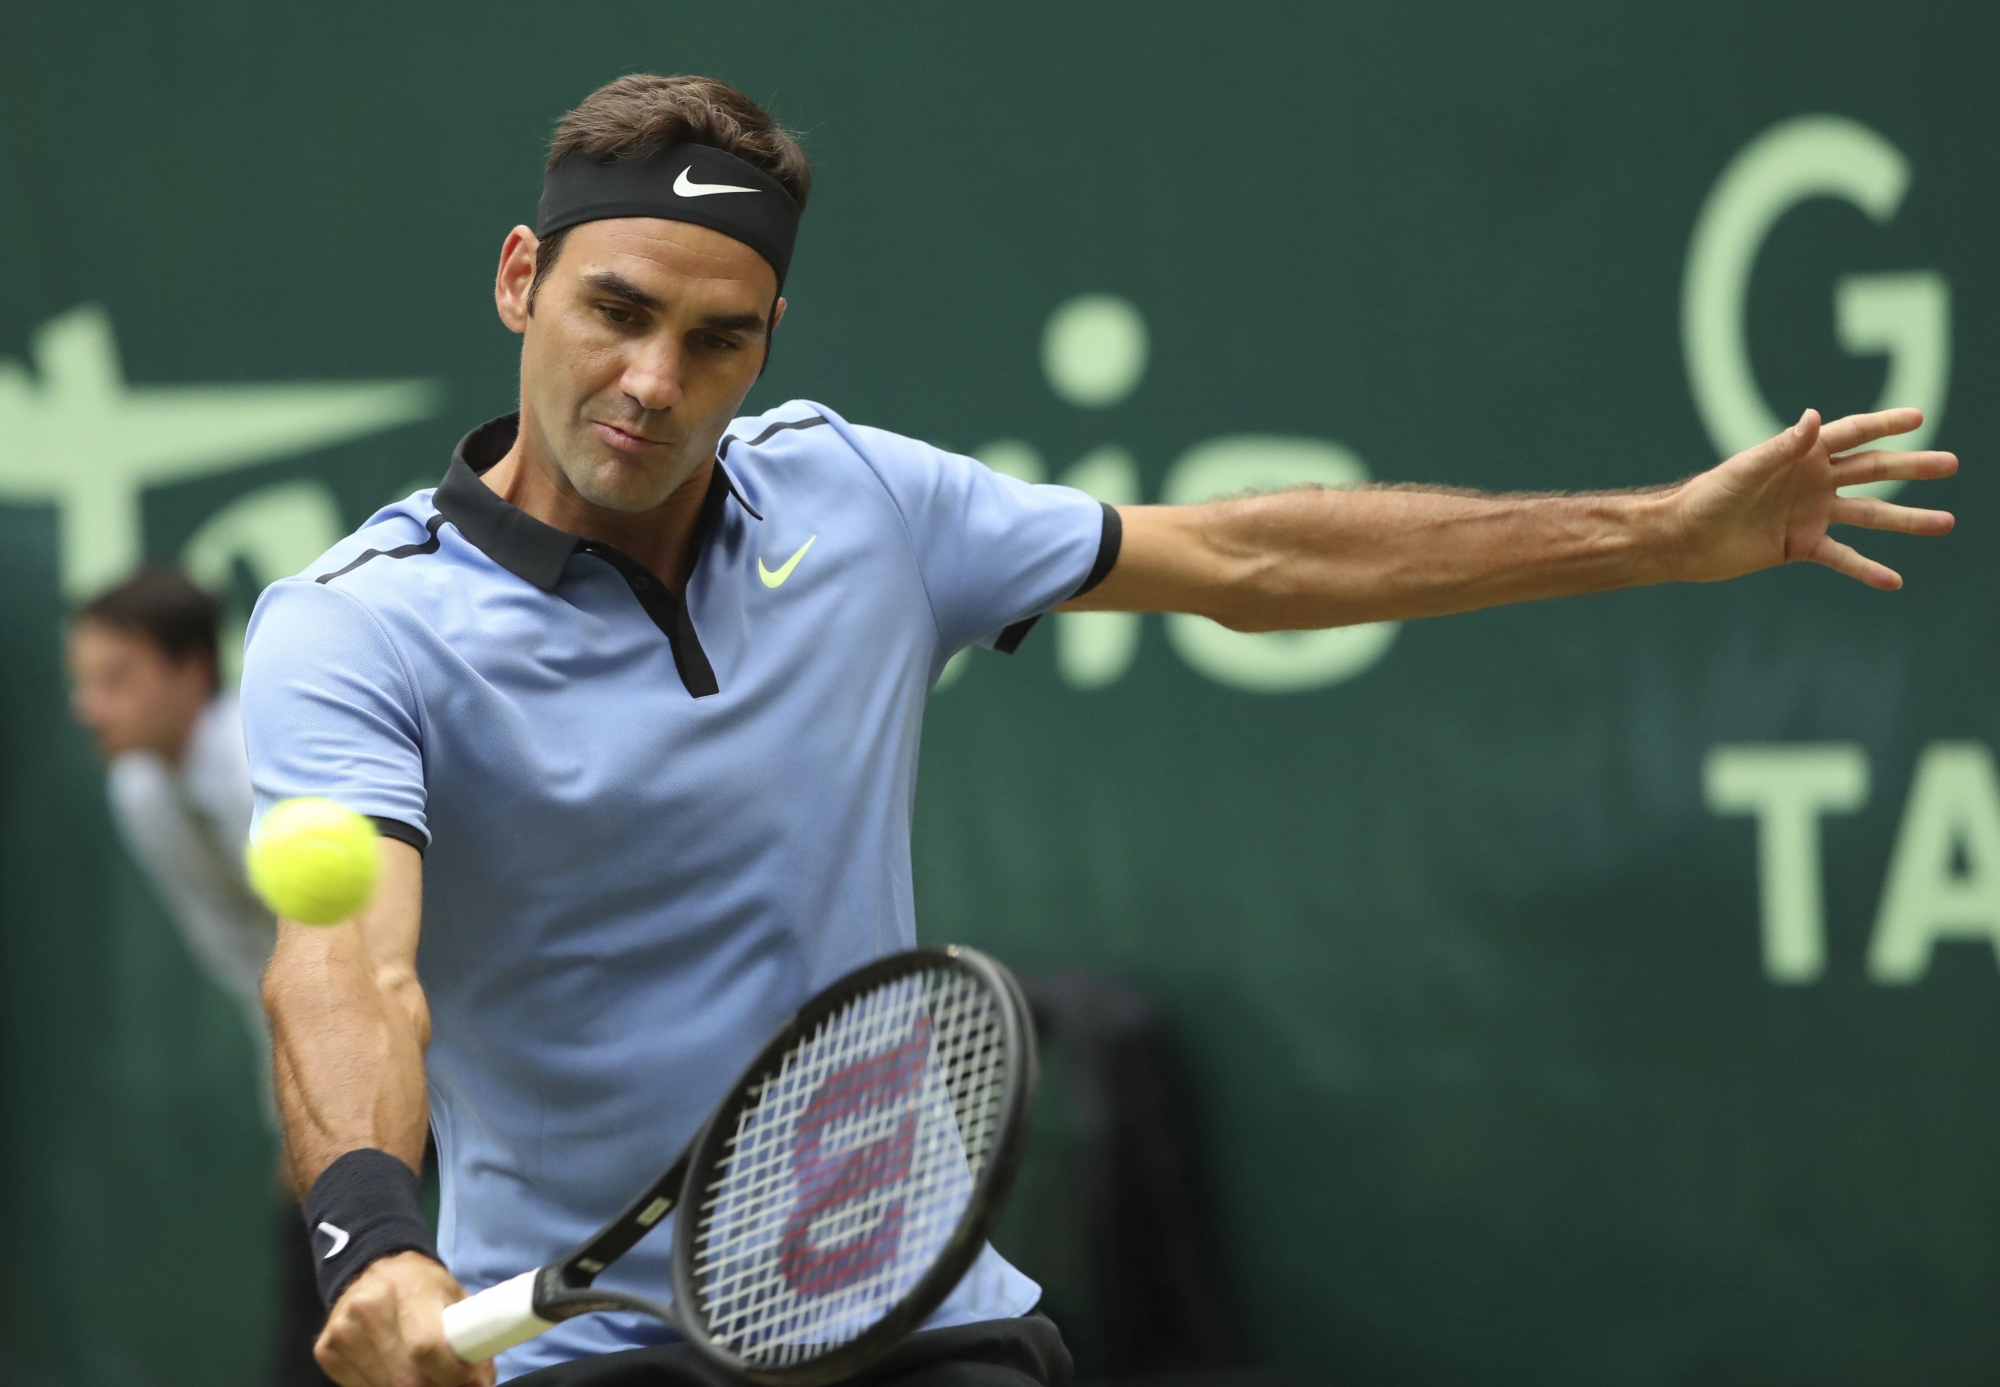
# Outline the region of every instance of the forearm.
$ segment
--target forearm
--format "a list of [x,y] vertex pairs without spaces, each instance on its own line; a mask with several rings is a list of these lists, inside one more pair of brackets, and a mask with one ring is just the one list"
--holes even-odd
[[1671,578],[1666,491],[1573,495],[1485,495],[1458,491],[1385,487],[1346,491],[1300,491],[1181,507],[1137,507],[1122,511],[1137,564],[1101,586],[1103,606],[1195,612],[1240,631],[1314,629],[1372,621],[1409,619],[1532,599],[1607,590]]
[[265,1006],[272,1022],[274,1071],[289,1166],[301,1196],[333,1161],[348,1151],[371,1147],[391,1152],[415,1169],[421,1165],[428,1120],[423,1054],[428,1041],[428,1011],[410,959],[400,945],[404,922],[397,916],[416,907],[404,899],[408,869],[385,860],[384,880],[368,916],[333,928],[284,923],[264,983]]

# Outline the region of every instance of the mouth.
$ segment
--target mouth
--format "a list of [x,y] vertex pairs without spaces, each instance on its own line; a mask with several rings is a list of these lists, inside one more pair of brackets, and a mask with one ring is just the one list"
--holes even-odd
[[664,441],[643,436],[601,421],[591,420],[588,425],[600,439],[616,451],[628,453],[639,453],[664,446]]

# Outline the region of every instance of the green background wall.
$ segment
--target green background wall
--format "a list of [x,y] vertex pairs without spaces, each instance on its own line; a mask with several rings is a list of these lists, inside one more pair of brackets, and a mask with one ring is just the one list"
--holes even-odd
[[[1885,358],[1843,350],[1833,300],[1842,276],[1930,270],[1949,286],[1948,391],[1935,436],[1967,469],[1924,495],[1962,515],[1949,542],[1871,541],[1910,586],[1884,597],[1814,568],[1406,625],[1368,669],[1297,693],[1252,692],[1204,673],[1155,617],[1115,679],[1089,689],[1064,676],[1053,622],[1010,661],[977,651],[932,706],[917,820],[919,905],[927,936],[980,942],[1022,966],[1089,965],[1128,974],[1165,1001],[1185,1041],[1212,1144],[1223,1242],[1257,1358],[1309,1383],[1978,1383],[2000,1374],[2000,823],[1978,752],[1953,753],[1970,789],[1930,794],[1933,932],[1962,931],[1893,983],[1866,966],[1893,848],[1926,747],[1998,741],[1992,390],[2000,360],[1999,14],[1990,5],[1693,2],[1661,6],[1233,5],[13,4],[0,13],[0,360],[0,637],[0,1382],[250,1384],[269,1312],[268,1150],[238,1017],[197,975],[111,832],[94,755],[63,715],[58,508],[34,499],[153,429],[33,352],[44,325],[100,305],[132,387],[406,381],[404,424],[209,461],[140,492],[143,551],[172,559],[228,505],[301,480],[348,525],[441,468],[460,432],[509,406],[515,347],[489,306],[499,240],[531,212],[552,119],[600,81],[625,70],[708,71],[737,82],[803,130],[820,169],[774,363],[749,407],[797,396],[960,449],[1028,443],[1052,477],[1106,446],[1128,451],[1148,500],[1196,444],[1251,433],[1338,443],[1378,478],[1548,490],[1662,482],[1714,459],[1682,357],[1683,264],[1702,204],[1734,155],[1783,120],[1822,113],[1858,122],[1908,161],[1908,193],[1886,221],[1829,197],[1787,211],[1762,245],[1743,310],[1759,388],[1779,415],[1873,407]],[[1864,806],[1823,819],[1826,966],[1815,981],[1774,981],[1761,954],[1757,819],[1710,809],[1703,760],[1719,745],[1840,743],[1869,770]],[[1119,294],[1143,314],[1151,349],[1138,389],[1106,409],[1065,404],[1040,366],[1048,315],[1080,293]],[[257,510],[214,542],[240,598],[262,581]]]

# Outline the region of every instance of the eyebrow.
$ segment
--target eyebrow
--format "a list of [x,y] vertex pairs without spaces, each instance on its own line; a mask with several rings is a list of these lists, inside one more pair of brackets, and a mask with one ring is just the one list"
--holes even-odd
[[585,276],[585,282],[600,291],[625,300],[648,310],[658,310],[665,306],[660,299],[645,291],[628,279],[612,271],[598,271]]
[[701,326],[714,330],[751,332],[762,333],[766,327],[766,320],[763,315],[753,312],[723,315],[712,315],[701,320]]
[[[598,271],[584,276],[584,282],[600,291],[650,311],[661,311],[665,306],[662,300],[614,271]],[[762,332],[766,325],[765,316],[754,312],[711,315],[699,320],[702,327],[719,331]]]

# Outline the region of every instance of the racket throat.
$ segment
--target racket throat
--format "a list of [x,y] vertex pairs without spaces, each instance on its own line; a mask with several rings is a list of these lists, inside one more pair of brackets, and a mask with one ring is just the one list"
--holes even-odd
[[609,1224],[562,1258],[541,1270],[540,1276],[552,1278],[552,1290],[567,1293],[589,1288],[597,1277],[661,1223],[679,1204],[689,1165],[689,1155],[686,1151],[662,1176],[638,1196]]
[[575,1285],[565,1282],[562,1264],[542,1268],[533,1275],[531,1306],[533,1314],[550,1325],[585,1314],[607,1311],[625,1311],[643,1314],[677,1327],[678,1322],[671,1308],[644,1297],[588,1284]]

